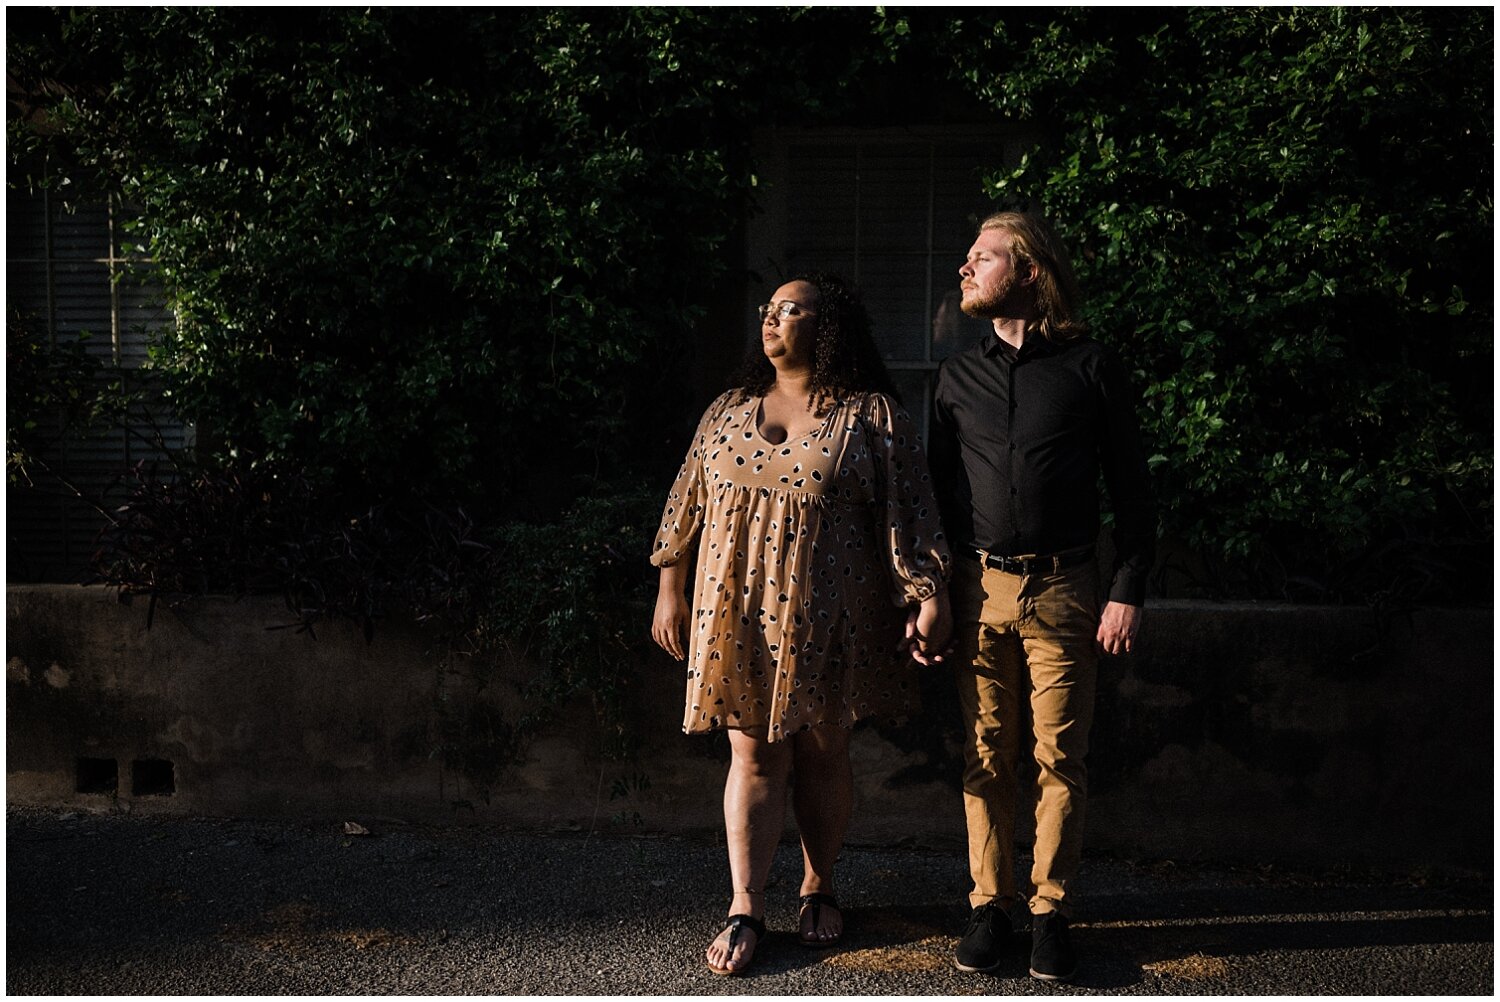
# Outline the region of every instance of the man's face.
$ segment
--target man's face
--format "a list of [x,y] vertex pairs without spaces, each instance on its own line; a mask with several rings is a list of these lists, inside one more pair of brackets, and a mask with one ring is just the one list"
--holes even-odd
[[798,368],[811,364],[816,333],[817,289],[810,282],[794,281],[778,288],[771,297],[770,302],[775,307],[789,302],[796,307],[799,315],[781,318],[776,311],[771,311],[762,322],[762,343],[766,356],[779,368],[787,367]]
[[973,317],[988,319],[1019,314],[1019,288],[1030,282],[1030,275],[1018,273],[1010,247],[1010,237],[1001,229],[985,229],[980,232],[960,269],[963,312]]

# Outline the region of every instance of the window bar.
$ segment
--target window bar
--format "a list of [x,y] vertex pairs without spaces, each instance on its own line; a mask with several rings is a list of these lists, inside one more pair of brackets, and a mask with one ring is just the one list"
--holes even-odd
[[116,200],[114,195],[109,195],[106,200],[108,249],[106,263],[110,289],[110,315],[113,365],[118,368],[121,363],[120,303],[118,284],[116,226]]
[[[121,381],[122,392],[126,375],[122,365],[122,344],[120,287],[121,275],[117,235],[117,198],[113,193],[106,198],[107,222],[107,272],[110,294],[110,321],[112,354],[114,373]],[[134,463],[134,444],[132,432],[132,415],[128,405],[125,412],[123,435],[124,460],[127,467]]]
[[46,298],[48,343],[51,348],[55,349],[57,345],[57,331],[56,300],[54,265],[54,238],[52,222],[52,205],[50,195],[50,186],[46,183],[50,175],[50,156],[43,160],[42,179],[42,188],[44,278]]
[[[47,338],[49,347],[55,351],[58,345],[58,324],[55,237],[53,218],[54,207],[51,192],[50,156],[43,159],[42,174],[43,250],[45,290],[46,294]],[[56,508],[61,524],[62,557],[65,566],[72,566],[73,556],[71,504],[59,503]],[[60,410],[56,417],[58,433],[56,437],[58,453],[57,460],[60,468],[65,470],[70,467],[70,444],[65,433],[65,416]]]

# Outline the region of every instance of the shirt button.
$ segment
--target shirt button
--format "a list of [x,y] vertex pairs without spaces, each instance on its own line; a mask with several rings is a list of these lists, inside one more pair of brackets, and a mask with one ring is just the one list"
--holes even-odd
[[1018,489],[1014,487],[1010,487],[1010,493],[1012,497],[1017,496],[1018,492]]
[[1009,450],[1013,452],[1017,449],[1017,445],[1014,443],[1010,443]]

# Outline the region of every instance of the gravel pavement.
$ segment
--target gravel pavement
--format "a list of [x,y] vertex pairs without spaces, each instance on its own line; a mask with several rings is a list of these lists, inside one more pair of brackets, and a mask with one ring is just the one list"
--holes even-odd
[[502,832],[477,828],[439,828],[355,818],[370,834],[346,834],[342,825],[77,813],[11,807],[7,812],[7,992],[13,994],[981,995],[986,994],[1484,994],[1493,992],[1493,888],[1488,878],[1293,873],[1090,857],[1086,862],[1087,907],[1075,921],[1075,942],[1085,962],[1073,985],[1053,986],[1030,980],[1022,953],[995,976],[960,974],[950,960],[965,915],[966,868],[961,850],[850,847],[837,871],[849,929],[839,949],[801,949],[793,936],[800,857],[792,844],[782,846],[768,891],[768,934],[749,977],[717,978],[701,962],[728,896],[724,849],[708,839]]

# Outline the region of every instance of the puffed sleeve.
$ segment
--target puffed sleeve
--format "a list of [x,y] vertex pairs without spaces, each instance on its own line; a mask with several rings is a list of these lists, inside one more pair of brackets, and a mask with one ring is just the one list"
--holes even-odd
[[650,559],[653,566],[662,567],[674,565],[690,552],[703,525],[708,498],[704,465],[708,438],[723,416],[735,394],[731,391],[722,395],[711,404],[701,419],[684,462],[671,488]]
[[917,429],[907,414],[883,394],[869,394],[860,409],[871,438],[875,473],[875,496],[882,520],[880,526],[892,573],[893,601],[899,606],[917,603],[941,591],[951,572],[951,558],[933,495],[933,486]]

